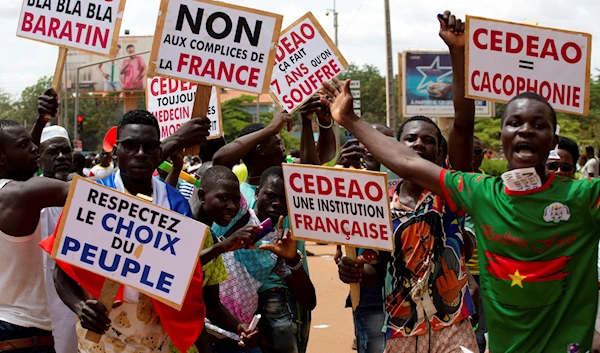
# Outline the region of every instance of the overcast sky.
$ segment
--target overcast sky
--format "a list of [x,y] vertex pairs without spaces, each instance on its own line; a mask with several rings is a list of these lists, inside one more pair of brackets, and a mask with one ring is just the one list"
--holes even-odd
[[[465,0],[454,2],[435,0],[390,0],[394,62],[394,73],[398,72],[396,53],[409,49],[444,49],[444,44],[437,34],[438,29],[437,14],[448,8],[463,18],[467,14],[518,22],[525,19],[536,21],[542,26],[552,27],[592,33],[594,47],[598,47],[600,38],[599,16],[600,12],[600,0]],[[12,94],[19,94],[24,87],[34,84],[41,76],[53,76],[58,50],[55,46],[15,37],[21,5],[20,0],[1,0],[0,5],[0,88]],[[345,0],[336,2],[339,15],[339,49],[350,63],[376,65],[384,74],[386,62],[384,12],[383,0]],[[283,28],[290,24],[307,11],[311,11],[334,39],[333,15],[325,16],[326,8],[333,8],[333,0],[230,0],[227,2],[278,13],[284,16]],[[127,0],[121,31],[129,29],[131,35],[153,35],[160,0]],[[592,74],[600,65],[600,55],[592,51]]]

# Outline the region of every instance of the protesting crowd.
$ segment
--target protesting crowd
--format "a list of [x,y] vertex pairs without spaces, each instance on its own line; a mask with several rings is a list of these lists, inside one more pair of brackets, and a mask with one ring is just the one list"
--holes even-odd
[[[542,95],[527,91],[511,96],[502,116],[499,137],[509,171],[497,178],[480,169],[486,153],[482,142],[474,133],[476,103],[465,94],[466,24],[448,11],[439,17],[440,35],[452,57],[454,121],[446,138],[434,120],[420,115],[404,118],[396,131],[381,124],[370,125],[354,113],[350,82],[324,76],[318,91],[299,108],[302,121],[301,148],[289,159],[280,132],[292,130],[292,116],[285,111],[276,114],[269,124],[250,123],[228,144],[223,137],[209,140],[211,121],[205,116],[195,116],[163,140],[157,118],[147,110],[131,110],[118,119],[116,139],[92,157],[73,152],[70,134],[62,127],[48,123],[61,107],[53,88],[40,93],[38,104],[39,117],[31,132],[13,120],[0,120],[0,284],[0,353],[107,353],[204,352],[305,353],[310,339],[311,313],[318,304],[311,273],[305,242],[292,235],[301,219],[292,215],[286,164],[321,166],[335,159],[335,168],[378,173],[385,167],[402,179],[385,196],[392,226],[376,234],[391,236],[393,251],[358,247],[356,256],[343,253],[340,245],[335,256],[340,281],[359,288],[358,301],[350,294],[345,305],[352,308],[358,353],[563,352],[593,352],[600,329],[595,325],[598,307],[598,241],[593,230],[600,221],[599,162],[591,145],[581,154],[578,142],[559,135],[555,109]],[[153,267],[143,266],[141,254],[154,248],[178,258],[185,236],[203,241],[185,283],[181,303],[156,295],[174,289],[177,277],[165,271],[154,277]],[[92,225],[94,213],[83,214],[76,189],[94,182],[85,201],[114,213],[96,214],[96,228],[112,232],[122,252],[106,252],[65,231],[71,217]],[[86,267],[86,263],[126,277],[141,274],[141,288],[120,284]],[[348,130],[347,141],[336,141],[334,122]],[[189,217],[195,226],[193,234],[176,233]],[[309,193],[311,180],[290,184]],[[82,266],[74,266],[65,254],[75,253]],[[125,215],[146,222],[142,227],[126,220]],[[318,141],[313,137],[313,121],[319,128]],[[103,298],[114,284],[114,296]],[[187,153],[199,144],[200,153]],[[194,180],[179,178],[187,172]],[[360,199],[366,211],[370,202]]]

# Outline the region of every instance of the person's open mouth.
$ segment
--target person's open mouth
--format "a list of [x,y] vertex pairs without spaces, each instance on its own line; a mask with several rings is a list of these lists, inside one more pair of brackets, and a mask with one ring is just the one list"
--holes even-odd
[[519,158],[525,160],[529,160],[533,158],[536,153],[536,150],[531,145],[526,142],[521,142],[519,143],[518,143],[514,150],[514,151],[518,157]]

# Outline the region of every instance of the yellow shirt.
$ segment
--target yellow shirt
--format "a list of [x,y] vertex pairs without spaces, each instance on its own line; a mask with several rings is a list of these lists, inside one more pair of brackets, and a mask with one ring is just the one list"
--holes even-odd
[[[222,256],[219,256],[206,264],[202,264],[203,278],[203,285],[204,287],[218,284],[228,279],[228,274],[226,270]],[[213,237],[211,233],[205,239],[204,245],[202,250],[207,249],[214,245],[214,241]]]

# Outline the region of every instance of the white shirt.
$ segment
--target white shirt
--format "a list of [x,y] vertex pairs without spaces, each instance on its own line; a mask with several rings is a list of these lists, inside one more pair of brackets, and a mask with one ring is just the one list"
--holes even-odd
[[581,170],[580,180],[582,180],[586,179],[590,177],[589,175],[592,174],[594,178],[599,176],[599,165],[598,161],[596,157],[593,157],[588,160]]
[[[54,337],[54,345],[56,353],[72,353],[77,352],[77,337],[75,327],[77,319],[76,315],[65,305],[58,295],[55,287],[53,274],[56,264],[49,254],[43,253],[46,288],[46,292],[52,323],[54,327],[53,335]],[[63,207],[50,207],[42,210],[40,219],[42,240],[48,238],[54,231],[62,213]]]
[[[52,324],[46,295],[46,291],[43,260],[43,251],[38,244],[41,240],[41,226],[39,222],[36,230],[30,235],[22,237],[10,236],[0,231],[0,285],[2,289],[0,297],[0,320],[19,326],[37,328],[48,331],[52,331]],[[2,179],[0,183],[0,189],[6,185],[10,180]]]
[[105,168],[98,164],[91,169],[91,174],[92,172],[94,177],[99,177],[101,178],[110,174],[114,171],[112,164],[109,166]]

